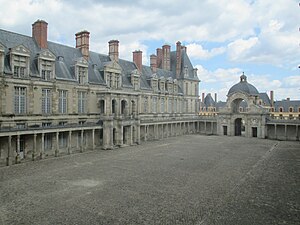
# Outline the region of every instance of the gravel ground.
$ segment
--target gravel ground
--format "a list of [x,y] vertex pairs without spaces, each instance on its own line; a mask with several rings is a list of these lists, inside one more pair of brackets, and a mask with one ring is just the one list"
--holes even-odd
[[295,225],[300,224],[300,169],[300,142],[282,142],[250,138],[189,135],[159,141],[144,143],[140,145],[108,151],[99,150],[83,153],[0,168],[0,224],[7,225],[13,224],[38,225],[88,225],[99,224],[108,225],[112,224],[129,225],[138,224],[155,225],[198,224],[261,225],[284,224]]

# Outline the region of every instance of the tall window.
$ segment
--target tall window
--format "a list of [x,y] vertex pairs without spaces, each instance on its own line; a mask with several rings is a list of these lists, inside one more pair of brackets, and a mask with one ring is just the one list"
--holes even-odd
[[78,94],[78,113],[85,113],[85,105],[86,97],[86,93],[82,91],[79,91]]
[[13,63],[14,67],[13,65],[14,72],[13,70],[14,77],[18,77],[22,78],[25,77],[26,71],[26,57],[24,56],[14,55],[13,58]]
[[188,95],[188,83],[186,83],[186,95]]
[[165,102],[164,98],[161,98],[161,113],[164,113],[165,107]]
[[14,110],[16,114],[22,114],[26,113],[26,88],[24,87],[15,87],[15,103],[14,101],[15,110]]
[[51,100],[52,100],[51,97],[51,90],[49,89],[42,89],[42,113],[46,114],[51,113],[51,105],[52,107]]
[[153,97],[152,104],[152,112],[155,113],[157,112],[157,98],[155,97]]
[[52,62],[44,60],[43,59],[41,66],[41,78],[44,80],[51,80],[52,70]]
[[67,113],[67,91],[65,90],[59,90],[59,113],[63,113],[61,114]]
[[144,100],[144,113],[148,113],[148,97],[145,97]]
[[173,110],[174,113],[178,112],[177,111],[177,99],[174,99]]

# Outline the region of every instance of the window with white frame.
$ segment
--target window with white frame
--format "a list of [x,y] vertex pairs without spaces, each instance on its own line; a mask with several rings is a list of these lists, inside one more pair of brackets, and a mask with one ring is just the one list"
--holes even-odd
[[86,77],[87,69],[84,67],[78,66],[78,80],[79,84],[85,84],[86,82]]
[[14,77],[17,77],[22,78],[26,77],[27,62],[26,57],[26,56],[17,55],[13,55],[13,73]]
[[85,113],[85,109],[86,110],[85,108],[86,94],[86,93],[82,91],[79,91],[78,94],[78,113]]
[[41,78],[44,80],[51,80],[52,76],[53,66],[52,67],[53,63],[50,61],[46,60],[42,60],[41,63],[41,68],[40,70],[41,74]]
[[59,90],[59,105],[58,110],[59,108],[59,113],[63,114],[67,113],[67,90]]
[[152,102],[152,112],[155,113],[157,112],[157,97],[153,97]]
[[168,101],[168,113],[171,113],[172,111],[172,99],[169,98]]
[[49,89],[42,89],[42,112],[43,114],[47,114],[51,113],[52,101],[51,94],[51,90]]
[[14,109],[15,114],[25,114],[26,112],[26,87],[16,87],[14,88],[15,92],[15,96]]

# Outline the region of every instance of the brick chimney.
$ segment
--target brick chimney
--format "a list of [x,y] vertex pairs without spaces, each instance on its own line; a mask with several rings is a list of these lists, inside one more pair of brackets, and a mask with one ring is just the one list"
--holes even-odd
[[162,69],[169,70],[170,72],[170,45],[168,45],[166,44],[162,46]]
[[86,31],[82,31],[75,34],[76,40],[76,48],[80,49],[84,58],[87,60],[88,60],[89,56],[89,38],[90,32]]
[[138,50],[137,50],[133,52],[133,61],[136,65],[140,72],[142,71],[142,51]]
[[181,47],[181,43],[179,40],[176,44],[176,78],[179,79],[181,71],[181,50],[182,52]]
[[150,65],[152,72],[152,73],[156,73],[157,71],[157,56],[153,54],[151,55],[150,56]]
[[162,68],[162,49],[161,48],[157,48],[156,50],[157,54],[157,68]]
[[187,47],[185,46],[181,46],[182,50],[185,52],[187,52]]
[[274,91],[270,91],[270,95],[271,107],[274,107]]
[[217,103],[217,93],[215,93],[215,103]]
[[48,47],[47,40],[47,29],[48,23],[43,20],[37,20],[36,22],[32,24],[32,36],[35,40],[40,48],[45,49],[49,48]]
[[118,61],[119,57],[119,41],[117,40],[112,40],[108,42],[109,44],[109,56],[111,59],[112,60]]

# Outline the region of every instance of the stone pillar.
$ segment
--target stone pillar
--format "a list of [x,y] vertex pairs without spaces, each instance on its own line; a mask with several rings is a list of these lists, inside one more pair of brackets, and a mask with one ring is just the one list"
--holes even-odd
[[55,152],[55,156],[56,158],[59,154],[59,132],[56,132],[56,145]]
[[276,140],[277,138],[277,126],[278,125],[274,124],[275,128],[274,126],[275,138]]
[[84,132],[83,134],[84,130],[81,130],[81,136],[80,137],[81,141],[80,144],[81,142],[80,148],[80,152],[83,152],[84,150],[84,145],[83,136]]
[[285,123],[285,140],[287,140],[287,125]]
[[12,157],[13,155],[12,150],[12,146],[11,141],[12,137],[10,136],[8,136],[8,147],[7,158],[6,165],[9,166],[12,164]]
[[34,134],[33,145],[32,160],[34,161],[36,156],[37,146],[37,134]]
[[120,129],[118,140],[119,139],[118,141],[120,142],[118,144],[120,147],[124,145],[123,142],[124,142],[123,137],[124,133],[123,135],[123,130],[124,128],[121,124]]
[[104,121],[103,122],[103,149],[107,150],[112,149],[113,149],[113,137],[112,139],[113,133],[113,121],[111,120],[106,120]]
[[211,134],[213,134],[213,122],[211,122]]
[[299,133],[298,135],[299,131],[299,127],[300,126],[296,125],[296,140],[299,141]]
[[173,123],[171,123],[170,126],[170,136],[173,136]]
[[20,163],[20,135],[17,135],[17,142],[16,143],[17,147],[15,148],[17,148],[17,152],[16,159],[15,163]]
[[68,154],[71,154],[72,152],[72,132],[70,129],[68,136]]
[[147,125],[145,125],[144,128],[144,140],[146,143],[147,139]]
[[95,129],[92,129],[92,148],[94,151],[95,147]]
[[140,125],[137,125],[136,128],[136,143],[139,144],[141,143],[140,136]]
[[129,145],[132,145],[133,143],[133,126],[130,126],[129,129],[128,135]]
[[207,131],[207,122],[205,120],[204,125],[204,132],[206,135]]
[[44,142],[44,138],[45,134],[43,133],[42,132],[41,141],[42,144],[40,154],[40,158],[43,159],[45,154],[44,153],[45,147]]

